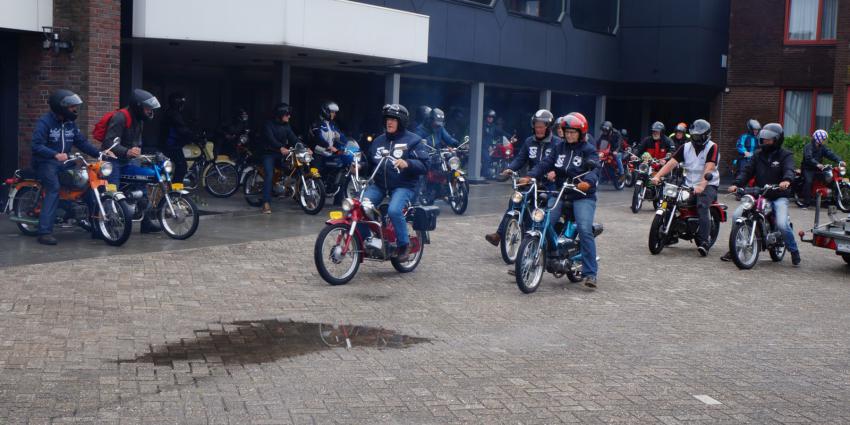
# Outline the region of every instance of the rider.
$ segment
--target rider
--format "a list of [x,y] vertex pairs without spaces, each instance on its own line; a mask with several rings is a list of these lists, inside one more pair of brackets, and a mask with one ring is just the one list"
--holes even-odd
[[421,126],[425,125],[429,118],[432,108],[427,105],[421,105],[417,108],[413,121],[411,119],[410,130],[415,132]]
[[334,154],[349,141],[339,129],[335,120],[340,110],[338,105],[334,102],[330,101],[324,103],[321,107],[319,119],[311,128],[310,133],[311,145],[316,151],[316,166],[320,171],[324,172],[325,168],[325,157],[329,154]]
[[[719,159],[718,146],[710,139],[711,131],[710,122],[699,118],[693,124],[690,130],[691,140],[678,149],[672,157],[651,180],[654,185],[658,185],[661,178],[670,172],[681,163],[685,166],[685,186],[692,188],[697,198],[696,203],[699,216],[699,227],[696,242],[700,255],[706,257],[710,248],[710,235],[711,225],[710,206],[717,200],[717,193],[720,181],[717,166]],[[705,179],[705,174],[710,174],[710,180]]]
[[[793,266],[798,266],[801,260],[788,213],[789,195],[788,190],[794,178],[795,161],[792,152],[782,149],[784,138],[784,131],[781,125],[777,123],[769,123],[758,133],[758,137],[760,149],[745,163],[737,175],[733,185],[728,188],[729,193],[735,193],[739,186],[743,186],[754,177],[756,187],[778,184],[782,192],[771,192],[772,197],[771,201],[778,229],[784,233],[786,246],[791,253]],[[743,206],[738,206],[733,215],[733,223],[742,216],[744,210]],[[727,252],[720,260],[725,261],[732,261],[731,252]]]
[[247,111],[244,107],[237,107],[232,125],[238,135],[250,133],[249,115]]
[[675,147],[674,151],[689,141],[690,137],[687,131],[688,127],[687,123],[680,122],[676,127],[674,132],[668,137],[673,142]]
[[385,133],[377,137],[370,146],[369,153],[373,166],[378,166],[382,158],[379,148],[389,150],[389,160],[383,161],[383,166],[376,171],[372,184],[365,189],[363,195],[377,207],[388,193],[390,198],[387,214],[394,227],[398,243],[393,255],[401,263],[409,261],[409,237],[407,224],[404,215],[404,208],[415,199],[415,189],[421,176],[427,172],[429,155],[419,136],[407,130],[409,114],[404,105],[388,104],[383,107],[382,114],[385,121]]
[[445,128],[445,114],[440,108],[432,108],[426,119],[416,128],[414,132],[426,141],[426,145],[438,150],[447,147],[455,147],[459,145],[459,142],[451,136]]
[[164,154],[174,163],[174,173],[172,177],[172,181],[182,183],[188,168],[187,162],[182,149],[186,144],[191,143],[194,137],[194,133],[187,124],[183,115],[183,112],[187,99],[185,95],[179,92],[175,92],[169,95],[169,107],[165,112],[164,118],[161,126],[165,142]]
[[736,146],[738,157],[732,162],[737,175],[750,161],[755,152],[756,149],[759,145],[759,141],[757,137],[761,128],[760,123],[754,119],[750,119],[747,123],[748,131],[740,136],[736,144]]
[[667,154],[675,152],[677,149],[673,141],[669,138],[663,135],[663,123],[657,122],[651,126],[651,135],[644,138],[636,147],[633,152],[634,156],[641,157],[643,153],[648,152],[656,159],[665,160]]
[[[577,188],[585,193],[571,192],[565,193],[564,200],[572,201],[572,210],[577,227],[578,236],[581,241],[582,271],[585,276],[584,285],[593,290],[597,285],[598,265],[596,259],[596,249],[593,225],[596,206],[596,187],[598,180],[598,173],[592,170],[588,172],[587,165],[598,163],[599,159],[597,151],[584,137],[590,126],[581,114],[569,113],[563,123],[566,140],[557,142],[549,155],[528,172],[528,176],[520,180],[520,184],[527,184],[531,177],[545,174],[548,180],[557,182],[556,188],[565,182],[572,182],[576,177],[581,176]],[[560,217],[562,205],[553,205],[555,197],[549,199],[552,217]]]
[[624,170],[621,151],[621,133],[615,129],[610,121],[605,121],[600,127],[601,132],[595,142],[597,151],[601,151],[610,148],[610,153],[615,159],[617,167],[617,177],[624,176]]
[[485,122],[483,127],[482,138],[481,177],[488,179],[494,177],[489,175],[491,158],[490,157],[490,149],[497,143],[501,143],[502,137],[510,139],[511,135],[507,134],[503,129],[496,124],[496,113],[494,110],[490,109],[485,116]]
[[[501,172],[501,175],[506,176],[518,171],[527,165],[527,170],[532,170],[546,157],[551,154],[553,147],[563,140],[550,133],[554,117],[550,111],[543,109],[537,111],[531,119],[531,123],[534,134],[526,139],[519,151],[507,168]],[[495,233],[485,235],[485,239],[496,247],[500,243],[501,235],[504,231],[504,224],[502,222]],[[533,175],[540,181],[542,175]],[[555,189],[551,184],[547,189]],[[558,122],[563,122],[562,116]]]
[[270,205],[272,189],[274,182],[274,169],[299,141],[290,125],[291,109],[287,103],[280,103],[275,106],[272,119],[266,122],[261,135],[263,150],[263,155],[262,159],[265,175],[263,182],[263,202],[262,213],[271,215],[271,209]]
[[101,152],[90,143],[77,127],[75,121],[78,115],[78,107],[83,103],[80,97],[69,90],[61,89],[53,92],[48,99],[50,111],[42,116],[36,123],[31,145],[32,153],[32,164],[42,185],[44,195],[38,225],[38,242],[47,245],[56,245],[57,241],[52,234],[60,190],[59,175],[67,169],[65,163],[73,146],[91,156],[98,157]]
[[118,157],[117,161],[112,160],[113,166],[113,171],[107,179],[110,183],[116,184],[120,183],[121,166],[127,164],[129,160],[141,155],[143,123],[153,119],[155,110],[160,108],[160,104],[157,98],[149,92],[141,89],[134,89],[129,104],[126,108],[130,116],[130,125],[127,127],[127,118],[124,113],[114,113],[109,120],[103,142],[105,144],[111,145],[115,137],[120,137],[120,144],[113,148],[112,152]]
[[805,181],[802,189],[804,201],[803,209],[807,208],[811,204],[811,200],[813,195],[811,190],[812,184],[816,176],[824,167],[822,163],[824,157],[833,161],[840,165],[844,165],[844,161],[824,144],[828,142],[828,133],[822,129],[818,129],[813,133],[811,143],[805,145],[803,152],[802,169],[802,173]]

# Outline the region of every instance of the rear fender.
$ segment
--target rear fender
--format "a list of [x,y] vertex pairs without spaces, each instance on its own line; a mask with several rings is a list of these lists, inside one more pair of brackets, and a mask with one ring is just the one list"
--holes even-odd
[[717,214],[720,218],[720,222],[726,222],[727,220],[727,213],[726,211],[728,207],[724,204],[714,204],[711,206],[711,210]]

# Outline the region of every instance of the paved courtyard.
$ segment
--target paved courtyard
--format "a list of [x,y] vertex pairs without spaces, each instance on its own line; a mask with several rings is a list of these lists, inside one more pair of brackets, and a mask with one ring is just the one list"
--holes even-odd
[[[486,192],[471,216],[457,217],[445,210],[419,269],[401,276],[388,264],[366,263],[350,284],[334,288],[321,281],[312,262],[313,243],[322,221],[285,208],[271,217],[230,215],[202,221],[199,241],[243,227],[245,220],[263,227],[265,236],[242,241],[226,235],[186,250],[168,240],[168,252],[131,246],[154,246],[158,237],[133,235],[126,249],[112,250],[108,256],[83,253],[95,243],[78,236],[62,238],[60,247],[75,247],[85,259],[39,263],[9,260],[0,275],[0,423],[230,423],[234,424],[347,423],[774,423],[850,423],[850,267],[830,252],[802,245],[803,267],[764,260],[748,273],[720,261],[731,226],[723,224],[719,245],[704,259],[686,242],[651,257],[645,244],[652,213],[632,214],[627,208],[630,192],[603,191],[596,217],[607,228],[598,241],[601,263],[599,290],[591,293],[548,274],[536,294],[521,295],[497,251],[481,237],[496,226],[506,187],[474,188],[473,195]],[[351,349],[328,342],[334,324],[358,324]],[[25,257],[35,240],[14,240],[8,225],[2,239]],[[813,212],[791,209],[797,229],[810,227]],[[302,231],[279,234],[292,220]]]

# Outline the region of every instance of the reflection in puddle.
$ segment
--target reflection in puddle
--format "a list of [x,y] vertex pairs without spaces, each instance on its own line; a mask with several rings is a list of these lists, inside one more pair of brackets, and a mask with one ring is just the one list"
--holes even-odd
[[159,366],[174,366],[173,362],[179,361],[232,364],[241,364],[273,362],[279,359],[303,355],[336,347],[348,347],[402,348],[428,341],[428,339],[403,335],[391,330],[361,326],[297,322],[285,322],[277,320],[262,320],[260,321],[239,321],[222,324],[220,328],[194,331],[195,337],[159,346],[151,346],[151,351],[132,360],[119,360],[118,363],[152,363]]

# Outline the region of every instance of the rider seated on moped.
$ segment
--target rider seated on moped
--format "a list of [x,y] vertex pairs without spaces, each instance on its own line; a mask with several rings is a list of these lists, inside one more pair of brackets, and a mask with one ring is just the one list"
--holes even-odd
[[[585,276],[584,285],[589,288],[596,288],[597,282],[598,265],[596,259],[596,249],[593,225],[596,206],[596,189],[599,174],[594,171],[588,172],[588,164],[599,163],[599,156],[594,146],[584,140],[589,126],[583,116],[572,113],[566,116],[563,123],[566,141],[558,141],[548,156],[530,171],[527,176],[520,179],[519,184],[527,184],[533,176],[545,175],[548,180],[556,183],[555,187],[559,188],[565,182],[572,182],[576,177],[581,176],[576,188],[585,193],[571,192],[565,195],[564,200],[572,202],[572,211],[576,222],[578,235],[581,241],[582,269]],[[551,217],[561,217],[562,205],[553,205],[556,197],[549,197]]]
[[598,152],[606,149],[610,149],[610,153],[615,159],[617,170],[617,177],[624,175],[624,168],[622,158],[622,144],[621,135],[619,131],[613,128],[613,124],[609,121],[605,121],[600,128],[600,134],[596,140],[596,148]]
[[632,153],[635,157],[641,157],[643,153],[648,152],[656,159],[661,160],[665,160],[668,153],[674,153],[677,149],[673,141],[662,133],[664,129],[664,125],[658,121],[651,126],[651,135],[643,139],[635,148]]
[[804,209],[811,205],[813,194],[811,189],[815,178],[818,178],[818,174],[824,168],[823,159],[827,158],[837,163],[841,166],[845,165],[844,161],[830,149],[824,145],[828,142],[828,134],[825,130],[819,129],[813,133],[811,142],[804,147],[802,166],[802,172],[804,179],[804,186],[802,189],[804,201]]
[[[390,196],[387,214],[395,230],[397,241],[397,246],[394,255],[400,263],[409,261],[409,234],[403,211],[416,197],[415,190],[420,177],[427,172],[429,161],[429,153],[420,136],[406,130],[410,114],[402,104],[388,104],[383,107],[382,114],[385,121],[385,133],[377,137],[372,143],[369,149],[369,157],[374,167],[381,165],[374,176],[374,183],[365,189],[363,196],[377,207],[386,195]],[[383,150],[388,150],[391,160],[381,162]]]
[[[787,191],[794,178],[794,167],[795,163],[793,155],[790,151],[781,148],[784,140],[784,131],[781,125],[777,123],[769,123],[758,132],[759,148],[744,165],[737,175],[733,185],[728,188],[729,193],[735,193],[755,176],[755,187],[761,187],[768,185],[778,185],[782,192],[771,192],[771,201],[776,220],[777,228],[784,233],[786,246],[791,253],[793,266],[798,266],[801,261],[800,255],[790,223],[788,213],[789,195]],[[744,209],[742,204],[735,211],[733,215],[733,223],[743,215]],[[732,260],[732,252],[728,252],[720,259],[727,262]]]
[[280,165],[282,160],[299,141],[290,125],[291,109],[287,103],[280,103],[275,106],[273,119],[266,122],[260,135],[262,140],[263,152],[262,160],[265,176],[263,183],[263,202],[262,213],[271,214],[270,204],[274,182],[274,175],[275,167]]

